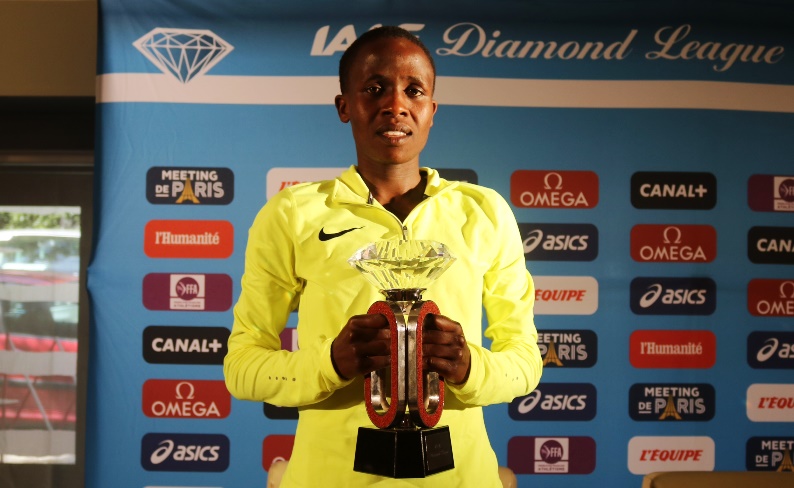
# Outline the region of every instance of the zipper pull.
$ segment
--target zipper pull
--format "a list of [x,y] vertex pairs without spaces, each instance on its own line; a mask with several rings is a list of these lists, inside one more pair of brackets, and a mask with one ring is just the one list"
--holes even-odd
[[402,225],[402,230],[403,240],[408,240],[407,234],[407,230],[408,230],[406,225]]

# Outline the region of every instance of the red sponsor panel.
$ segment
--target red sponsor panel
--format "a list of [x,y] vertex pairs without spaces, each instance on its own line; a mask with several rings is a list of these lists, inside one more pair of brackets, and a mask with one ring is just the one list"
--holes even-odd
[[149,417],[160,418],[182,418],[217,419],[229,417],[231,407],[231,397],[223,380],[178,380],[150,379],[143,384],[142,405],[144,414]]
[[511,438],[508,442],[508,467],[518,474],[542,474],[555,475],[588,474],[594,471],[596,464],[596,447],[595,440],[590,437],[582,436],[554,437],[538,437],[518,436]]
[[631,255],[634,260],[640,262],[686,262],[693,263],[714,261],[717,254],[717,234],[715,229],[708,225],[678,225],[640,224],[634,226],[631,231]]
[[748,296],[748,309],[751,314],[755,316],[776,317],[794,317],[794,279],[755,279],[750,281],[747,292]]
[[197,311],[226,311],[232,306],[232,281],[230,276],[223,274],[195,274],[173,273],[149,273],[143,279],[142,295],[144,306],[150,310]]
[[277,461],[287,461],[290,459],[294,443],[294,435],[269,435],[263,440],[262,457],[262,464],[265,471],[268,471],[273,463]]
[[637,368],[695,368],[699,369],[710,368],[716,363],[716,336],[710,331],[651,330],[639,330],[632,333],[630,337],[630,363]]
[[154,258],[226,258],[232,255],[233,249],[234,231],[231,222],[216,220],[154,220],[146,223],[144,239],[144,249],[146,256]]
[[599,200],[599,182],[598,175],[591,171],[560,171],[538,170],[519,170],[512,173],[510,187],[511,201],[516,207],[529,208],[561,208],[584,209],[596,207]]
[[751,209],[755,211],[770,212],[790,212],[794,211],[794,176],[780,175],[765,175],[757,174],[751,176],[748,181],[748,204]]

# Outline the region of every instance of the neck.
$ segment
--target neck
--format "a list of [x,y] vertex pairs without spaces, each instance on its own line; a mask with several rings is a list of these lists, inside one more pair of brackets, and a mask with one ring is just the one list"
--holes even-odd
[[368,187],[374,199],[397,216],[402,221],[416,205],[424,199],[424,192],[426,184],[426,175],[420,173],[417,166],[410,165],[398,165],[394,166],[380,166],[374,169],[358,166],[357,170]]

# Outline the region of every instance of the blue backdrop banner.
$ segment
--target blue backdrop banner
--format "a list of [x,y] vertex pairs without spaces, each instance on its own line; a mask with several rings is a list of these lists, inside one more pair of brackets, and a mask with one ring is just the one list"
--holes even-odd
[[[438,70],[436,97],[440,105],[421,165],[437,168],[445,178],[474,182],[498,190],[513,207],[536,288],[536,322],[545,367],[540,387],[530,395],[484,409],[489,435],[501,465],[512,468],[522,487],[639,486],[646,472],[680,470],[789,470],[794,442],[794,159],[794,35],[772,16],[745,6],[756,23],[741,24],[707,12],[640,9],[634,17],[571,1],[554,8],[533,2],[434,2],[406,12],[389,2],[223,2],[215,0],[188,2],[100,0],[101,38],[98,83],[98,239],[88,278],[93,307],[87,454],[88,486],[191,487],[263,486],[272,461],[290,456],[297,415],[294,409],[232,399],[223,384],[222,364],[240,283],[248,227],[263,204],[279,190],[300,182],[332,178],[356,161],[349,127],[339,122],[334,107],[339,56],[358,35],[378,24],[396,24],[417,33],[433,54]],[[281,337],[284,350],[298,348],[294,317]]]

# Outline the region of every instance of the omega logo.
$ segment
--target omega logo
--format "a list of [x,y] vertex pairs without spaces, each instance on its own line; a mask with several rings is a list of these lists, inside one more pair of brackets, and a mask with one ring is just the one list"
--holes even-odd
[[[544,189],[553,189],[558,190],[562,188],[563,180],[562,176],[558,173],[554,172],[549,172],[544,178]],[[549,184],[549,180],[551,176],[556,176],[557,184],[554,188]]]
[[[671,226],[665,228],[663,232],[663,243],[668,244],[672,243],[674,244],[678,244],[681,242],[682,234],[681,230],[677,227]],[[668,236],[668,232],[672,230],[676,233],[676,239],[673,241],[670,240]]]
[[[193,399],[195,396],[195,388],[193,384],[189,382],[184,381],[177,384],[175,388],[176,398],[179,399]],[[183,386],[187,386],[188,396],[183,396],[181,391]]]

